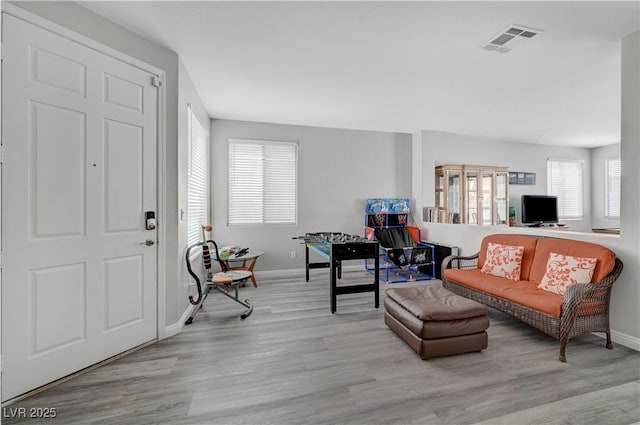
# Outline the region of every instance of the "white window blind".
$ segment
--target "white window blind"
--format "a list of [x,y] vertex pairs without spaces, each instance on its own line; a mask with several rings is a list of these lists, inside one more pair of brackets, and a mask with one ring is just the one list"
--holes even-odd
[[228,219],[230,225],[243,224],[297,224],[297,143],[291,142],[283,142],[230,139],[228,147]]
[[606,208],[605,215],[607,219],[620,219],[620,201],[621,179],[621,158],[612,158],[606,160]]
[[198,242],[201,238],[201,226],[208,224],[208,132],[195,115],[190,106],[188,109],[188,146],[187,150],[188,186],[187,205],[188,217],[188,245]]
[[581,219],[583,215],[583,175],[582,171],[583,165],[582,161],[560,160],[547,160],[547,194],[557,196],[558,200],[558,215],[560,219]]

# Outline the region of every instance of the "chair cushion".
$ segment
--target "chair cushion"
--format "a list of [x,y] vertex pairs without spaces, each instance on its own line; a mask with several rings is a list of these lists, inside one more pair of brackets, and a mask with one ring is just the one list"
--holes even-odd
[[220,285],[238,283],[245,281],[251,277],[252,273],[248,271],[238,270],[233,270],[231,271],[219,272],[214,275],[211,281],[212,284]]
[[420,238],[420,234],[421,232],[419,227],[413,226],[406,226],[407,231],[411,238],[411,240],[415,243],[413,244],[418,244],[421,242]]

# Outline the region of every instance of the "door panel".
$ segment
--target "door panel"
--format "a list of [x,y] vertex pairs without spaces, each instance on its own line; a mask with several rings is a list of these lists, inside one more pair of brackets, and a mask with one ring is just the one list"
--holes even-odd
[[[104,310],[106,314],[105,319],[105,331],[109,330],[144,319],[143,286],[144,281],[143,274],[143,258],[139,255],[110,259],[105,260],[105,294],[104,299],[105,303]],[[130,276],[138,276],[137,281],[131,279]]]
[[148,73],[72,41],[8,15],[3,15],[4,59],[2,63],[2,140],[5,156],[2,168],[2,247],[4,255],[2,274],[2,397],[7,400],[157,337],[157,246],[146,246],[145,240],[157,240],[156,230],[145,230],[144,211],[156,211],[157,88],[153,87]]
[[30,357],[41,355],[49,351],[84,340],[86,336],[86,264],[69,264],[64,266],[39,269],[30,271],[30,297],[31,303],[29,307],[30,317]]
[[130,109],[141,114],[143,111],[143,87],[135,82],[129,81],[119,77],[105,73],[104,76],[104,102]]
[[140,231],[140,219],[143,215],[143,128],[137,126],[109,120],[104,120],[104,128],[105,170],[104,181],[106,229],[105,233]]
[[[32,238],[84,236],[85,232],[85,196],[86,190],[85,167],[85,126],[85,113],[34,101],[30,101],[30,122],[31,122],[29,158],[30,182],[28,191],[31,195],[30,205]],[[65,152],[64,156],[59,155],[59,152]]]
[[66,57],[33,46],[29,46],[30,56],[30,64],[29,68],[31,81],[43,84],[51,87],[55,89],[62,90],[85,97],[86,89],[86,74],[87,70],[85,65],[74,61]]

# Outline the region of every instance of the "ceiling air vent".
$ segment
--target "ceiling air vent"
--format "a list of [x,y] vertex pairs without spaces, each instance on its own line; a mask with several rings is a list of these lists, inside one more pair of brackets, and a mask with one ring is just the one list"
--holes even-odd
[[484,50],[502,53],[506,53],[517,47],[524,42],[526,42],[544,31],[519,25],[511,25],[493,37],[488,42],[483,45]]

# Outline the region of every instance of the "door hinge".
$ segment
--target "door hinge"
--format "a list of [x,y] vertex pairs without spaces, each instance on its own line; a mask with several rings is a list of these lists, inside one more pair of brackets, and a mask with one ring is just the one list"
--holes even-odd
[[0,251],[0,269],[4,268],[3,267],[3,253],[4,252]]
[[158,88],[162,86],[163,84],[162,80],[157,76],[152,76],[152,80],[151,82],[153,86]]
[[3,61],[4,59],[4,42],[0,42],[0,61]]
[[3,164],[4,162],[4,145],[0,145],[0,164]]

